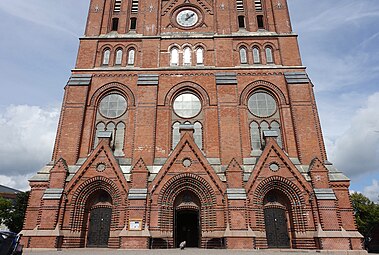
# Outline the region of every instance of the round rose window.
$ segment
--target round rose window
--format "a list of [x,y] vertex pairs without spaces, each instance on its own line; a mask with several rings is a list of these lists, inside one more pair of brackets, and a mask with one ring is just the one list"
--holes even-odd
[[184,118],[191,118],[196,116],[201,110],[201,103],[199,98],[193,94],[189,93],[184,93],[175,98],[173,106],[174,111],[177,116]]
[[119,117],[124,114],[127,108],[127,103],[126,99],[122,96],[118,94],[109,94],[102,99],[100,103],[100,107],[99,108],[100,114],[107,118],[115,118]]
[[250,96],[250,97],[248,101],[248,107],[250,112],[254,115],[260,117],[268,117],[274,114],[275,113],[277,108],[275,99],[270,95],[266,93],[262,92],[257,92]]

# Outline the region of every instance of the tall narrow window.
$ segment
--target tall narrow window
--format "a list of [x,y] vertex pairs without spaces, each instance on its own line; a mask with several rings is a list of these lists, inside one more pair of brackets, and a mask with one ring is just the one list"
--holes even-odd
[[179,130],[180,124],[179,122],[175,122],[172,127],[172,149],[174,149],[180,140],[180,132]]
[[178,48],[174,47],[173,47],[170,52],[170,65],[173,66],[177,66],[179,63],[179,52]]
[[199,65],[203,65],[204,63],[204,49],[202,47],[198,47],[196,51],[196,64]]
[[254,0],[255,8],[256,11],[262,11],[262,4],[261,0]]
[[137,18],[133,17],[131,18],[130,19],[130,30],[136,30],[136,27],[137,23],[136,25],[137,21]]
[[114,151],[114,147],[115,133],[115,124],[113,122],[109,122],[111,123],[108,123],[106,127],[106,131],[110,131],[112,134],[111,142],[110,146]]
[[95,137],[94,148],[96,147],[99,141],[98,137],[100,132],[105,131],[105,124],[101,122],[97,124],[96,127],[96,132]]
[[260,56],[260,52],[259,48],[255,47],[253,49],[253,58],[254,64],[259,64],[261,63]]
[[253,150],[261,150],[261,141],[259,127],[258,123],[254,122],[253,121],[250,125],[251,144]]
[[122,63],[122,59],[123,53],[122,48],[121,50],[120,48],[116,50],[116,54],[115,65],[121,65]]
[[242,47],[240,49],[240,63],[243,64],[247,64],[247,53],[246,48]]
[[264,26],[263,15],[258,15],[257,17],[257,21],[258,29],[262,29],[266,28]]
[[196,122],[194,125],[194,140],[197,145],[201,150],[203,146],[202,141],[202,126],[200,122]]
[[119,19],[117,18],[113,18],[112,21],[112,31],[118,31],[118,29]]
[[190,66],[191,64],[191,51],[190,47],[185,47],[183,50],[183,64],[186,66]]
[[239,28],[245,28],[245,17],[243,16],[238,16],[238,22]]
[[109,65],[110,55],[110,49],[105,49],[103,53],[103,59],[102,64],[105,65]]
[[135,48],[134,50],[133,48],[129,50],[128,53],[128,60],[127,64],[130,66],[133,66],[135,62]]
[[265,50],[266,54],[266,60],[267,64],[272,64],[274,63],[272,51],[272,48],[268,47],[267,46]]
[[277,140],[277,142],[280,147],[282,147],[282,143],[281,134],[280,125],[277,121],[273,121],[271,124],[271,129],[272,131],[276,131],[278,135]]
[[122,0],[115,0],[114,8],[114,12],[120,12],[121,10],[121,6]]
[[123,150],[124,144],[125,125],[125,124],[121,122],[117,124],[115,133],[114,142],[114,155],[117,156],[124,156]]

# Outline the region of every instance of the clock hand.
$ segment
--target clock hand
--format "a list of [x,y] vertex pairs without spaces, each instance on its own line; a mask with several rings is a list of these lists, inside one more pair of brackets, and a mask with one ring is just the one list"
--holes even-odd
[[189,16],[187,12],[187,17],[185,18],[185,22],[186,21],[195,15],[195,13],[193,13],[190,15]]

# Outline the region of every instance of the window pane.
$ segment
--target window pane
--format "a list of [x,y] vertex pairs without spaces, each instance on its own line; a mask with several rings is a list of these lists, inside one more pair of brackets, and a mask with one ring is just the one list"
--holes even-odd
[[171,51],[171,55],[170,64],[173,65],[178,65],[179,61],[179,53],[177,48],[172,48]]
[[273,63],[273,60],[272,49],[268,47],[266,49],[266,59],[267,63]]
[[194,125],[194,140],[197,145],[201,150],[203,146],[202,143],[202,127],[201,123],[197,122]]
[[251,144],[253,150],[260,150],[261,148],[261,140],[260,136],[259,127],[257,123],[256,122],[252,122],[250,125]]
[[185,47],[183,51],[183,61],[184,65],[191,65],[191,49],[189,47]]
[[101,100],[99,110],[100,114],[108,118],[115,118],[119,117],[123,114],[124,114],[127,108],[127,103],[126,99],[122,96],[118,94],[109,94]]
[[202,48],[198,48],[196,52],[196,61],[198,65],[204,64],[203,63],[203,50]]
[[121,65],[122,61],[122,51],[120,48],[118,51],[117,49],[116,55],[116,59],[115,64],[117,65]]
[[114,141],[114,155],[117,156],[122,156],[124,155],[123,151],[124,143],[125,125],[125,124],[121,122],[117,124],[115,137]]
[[174,111],[179,117],[186,118],[191,118],[196,116],[201,110],[201,103],[199,98],[193,94],[189,93],[185,93],[180,95],[174,100],[173,109],[174,107]]
[[179,128],[180,124],[181,123],[177,122],[173,124],[172,131],[172,149],[174,149],[180,140],[180,135]]
[[136,50],[133,49],[129,50],[128,55],[128,65],[134,65],[135,55],[135,51]]
[[101,64],[106,65],[110,64],[109,63],[110,55],[110,50],[105,50],[103,56],[103,63]]
[[258,48],[253,48],[253,52],[254,64],[259,64],[260,62],[260,53]]
[[275,99],[270,95],[266,93],[262,92],[257,92],[250,96],[250,97],[248,101],[248,107],[251,113],[259,117],[266,117],[270,116],[276,112],[276,108],[277,108]]
[[246,64],[247,62],[247,53],[245,48],[241,48],[240,51],[240,60],[241,64]]
[[277,142],[280,147],[282,147],[282,145],[281,132],[279,123],[275,121],[274,120],[271,124],[271,130],[276,131],[277,131],[278,136],[277,138]]

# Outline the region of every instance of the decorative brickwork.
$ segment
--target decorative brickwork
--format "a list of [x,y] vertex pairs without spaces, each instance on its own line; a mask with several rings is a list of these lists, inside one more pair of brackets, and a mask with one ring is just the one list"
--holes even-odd
[[241,249],[266,248],[350,250],[361,250],[362,236],[357,232],[349,194],[349,179],[328,162],[311,83],[301,62],[296,35],[291,30],[286,0],[263,0],[257,5],[227,0],[221,3],[206,0],[188,1],[118,1],[115,9],[114,0],[91,0],[85,36],[81,38],[76,65],[66,86],[52,161],[30,179],[31,192],[24,225],[22,241],[27,248],[60,248],[105,247],[119,249],[174,248],[183,240],[191,247]]

